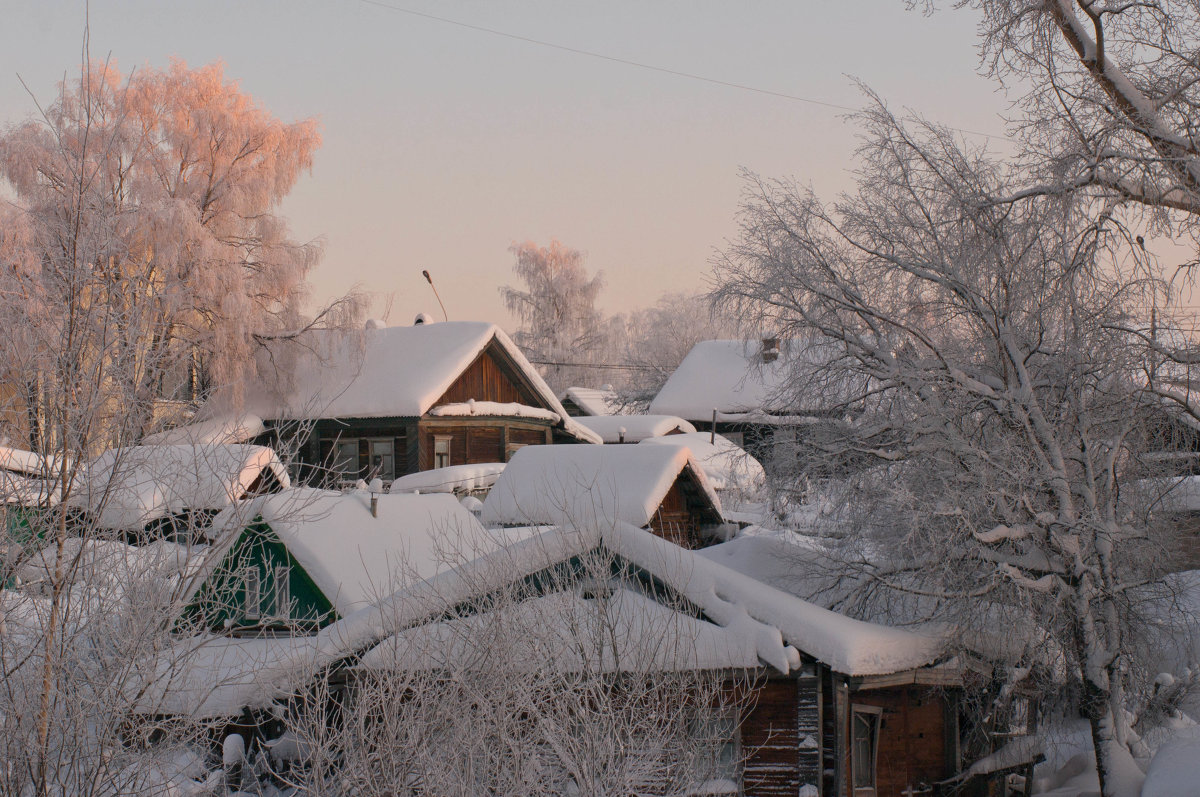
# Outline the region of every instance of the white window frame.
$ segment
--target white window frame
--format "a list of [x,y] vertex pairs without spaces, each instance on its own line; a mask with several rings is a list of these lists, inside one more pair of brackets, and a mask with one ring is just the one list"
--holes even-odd
[[273,575],[274,600],[275,618],[285,621],[291,620],[290,567],[279,565],[274,568]]
[[[433,438],[433,468],[436,469],[452,465],[452,435],[435,435]],[[439,450],[444,444],[444,451]]]
[[247,620],[258,621],[261,617],[261,583],[260,574],[257,567],[250,566],[244,569],[242,573],[242,583],[244,595],[243,613]]

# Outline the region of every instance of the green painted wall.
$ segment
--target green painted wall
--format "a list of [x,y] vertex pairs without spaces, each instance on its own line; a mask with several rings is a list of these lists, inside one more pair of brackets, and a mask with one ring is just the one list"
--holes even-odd
[[[268,524],[256,517],[256,521],[244,529],[182,613],[181,624],[193,624],[218,632],[234,629],[259,628],[311,632],[339,618],[333,605],[289,552]],[[247,603],[247,583],[251,571],[257,574],[258,585],[257,618]],[[288,604],[286,610],[277,605],[280,593],[275,579],[278,573],[286,573]]]

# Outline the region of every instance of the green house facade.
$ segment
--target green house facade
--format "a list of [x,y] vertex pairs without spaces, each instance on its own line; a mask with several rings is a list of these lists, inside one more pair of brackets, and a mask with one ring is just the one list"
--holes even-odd
[[297,488],[259,498],[223,513],[213,522],[219,536],[194,579],[195,587],[180,616],[179,627],[240,636],[261,636],[311,633],[354,612],[369,608],[411,581],[423,579],[496,545],[472,514],[450,495],[376,494],[360,491],[344,493],[307,488]]

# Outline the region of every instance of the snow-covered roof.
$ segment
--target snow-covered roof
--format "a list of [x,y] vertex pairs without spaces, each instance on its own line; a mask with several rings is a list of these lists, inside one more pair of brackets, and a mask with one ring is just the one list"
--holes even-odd
[[567,388],[561,397],[564,402],[569,400],[588,416],[605,416],[617,414],[621,409],[621,403],[616,393],[610,388],[591,388],[574,386]]
[[12,472],[27,476],[40,477],[47,475],[55,467],[55,458],[48,459],[34,452],[0,445],[0,470]]
[[767,424],[776,415],[795,416],[785,419],[789,423],[803,422],[810,413],[819,412],[821,401],[814,395],[812,407],[798,407],[787,396],[785,386],[798,375],[819,368],[821,354],[813,353],[817,348],[803,341],[779,340],[778,358],[766,363],[762,357],[762,340],[708,340],[695,345],[660,390],[649,406],[649,413],[676,415],[694,422],[711,422],[714,409],[718,412],[718,421],[750,421]]
[[[753,639],[706,620],[692,617],[628,588],[615,587],[601,599],[586,596],[582,590],[564,590],[456,620],[418,626],[384,640],[360,659],[359,666],[369,669],[422,670],[455,669],[480,660],[481,656],[505,656],[505,666],[533,670],[551,663],[562,671],[627,672],[715,670],[760,666]],[[493,628],[506,629],[498,640]]]
[[388,490],[392,493],[443,493],[466,492],[489,489],[495,482],[505,467],[505,463],[483,463],[475,464],[454,465],[406,475],[394,480]]
[[551,389],[508,336],[494,324],[482,322],[445,322],[393,327],[370,326],[358,334],[314,331],[289,371],[290,375],[274,385],[259,383],[246,389],[245,407],[265,419],[416,417],[427,413],[459,377],[493,341],[504,351],[567,432],[591,443],[600,441],[571,421]]
[[[481,596],[547,568],[601,547],[648,573],[698,607],[705,618],[753,648],[755,659],[785,674],[802,665],[800,650],[845,675],[862,676],[903,672],[935,663],[943,654],[946,640],[940,628],[905,630],[850,619],[787,594],[630,525],[619,522],[605,527],[577,528],[550,527],[524,534],[459,567],[441,570],[328,625],[312,636],[280,642],[212,639],[200,645],[195,640],[181,640],[179,649],[165,651],[153,669],[154,684],[136,704],[142,712],[193,713],[198,705],[219,706],[224,714],[236,713],[242,706],[262,706],[303,686],[316,670],[377,646],[380,641],[426,622],[439,620],[447,609]],[[449,496],[424,496],[427,501]]]
[[246,493],[264,473],[271,473],[284,489],[291,485],[288,474],[275,452],[266,447],[246,445],[161,445],[111,449],[90,463],[71,499],[72,504],[91,511],[102,528],[136,530],[155,520],[187,510],[220,510],[245,497]]
[[[203,558],[206,549],[186,546],[161,540],[157,540],[146,545],[133,546],[117,541],[71,537],[64,541],[62,555],[65,583],[105,586],[122,586],[128,584],[132,577],[157,576],[167,578],[189,573]],[[56,545],[49,545],[23,562],[16,574],[25,582],[49,581],[53,578],[58,554]]]
[[619,443],[636,443],[647,438],[668,435],[675,433],[692,433],[697,430],[691,423],[677,416],[661,415],[610,415],[606,416],[586,416],[575,418],[578,423],[598,434],[606,444]]
[[526,446],[515,453],[485,500],[481,520],[488,525],[521,525],[554,524],[589,526],[620,521],[641,527],[649,523],[672,486],[685,470],[690,471],[716,513],[720,513],[720,502],[704,474],[685,447],[555,445],[551,446]]
[[720,434],[713,435],[709,431],[646,438],[639,445],[657,445],[675,447],[685,447],[690,450],[695,461],[702,467],[714,489],[722,490],[738,488],[750,491],[758,490],[765,482],[765,472],[761,464],[744,450]]
[[250,413],[235,413],[222,415],[148,435],[141,440],[142,445],[225,445],[249,442],[267,430],[261,417]]
[[260,516],[342,616],[376,602],[414,580],[424,579],[494,549],[500,542],[483,530],[476,518],[451,495],[378,494],[376,517],[370,513],[371,494],[363,490],[346,493],[300,488],[258,498],[251,505],[232,509],[214,521],[214,528],[226,532]]

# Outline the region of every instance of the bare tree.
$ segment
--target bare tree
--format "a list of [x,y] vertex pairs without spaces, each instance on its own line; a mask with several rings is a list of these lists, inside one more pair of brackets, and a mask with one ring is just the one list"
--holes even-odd
[[703,340],[728,338],[738,334],[735,322],[715,314],[703,294],[673,293],[662,296],[653,306],[609,318],[608,351],[612,362],[633,366],[628,371],[608,380],[627,404],[643,411],[694,345]]
[[303,764],[280,775],[306,794],[548,795],[685,794],[700,787],[734,789],[740,754],[734,743],[736,726],[751,692],[752,676],[714,666],[711,640],[697,638],[685,606],[643,584],[608,552],[597,551],[529,578],[516,578],[499,589],[470,589],[480,596],[457,606],[443,619],[408,628],[374,648],[353,666],[345,689],[323,679],[292,708],[286,735],[293,749],[303,751]]
[[[843,428],[842,448],[876,463],[846,483],[835,559],[848,570],[840,588],[875,607],[903,615],[946,618],[965,633],[1006,630],[1023,670],[1054,674],[1057,694],[1069,694],[1090,724],[1104,795],[1134,794],[1138,773],[1129,753],[1138,744],[1125,712],[1140,685],[1134,656],[1146,628],[1137,621],[1162,551],[1141,483],[1145,388],[1137,376],[1153,353],[1124,332],[1165,288],[1124,246],[1128,231],[1118,211],[1081,193],[1034,193],[1011,199],[1023,175],[963,147],[945,130],[916,122],[914,132],[879,104],[859,117],[867,129],[857,192],[828,205],[792,184],[749,177],[739,240],[719,258],[717,298],[751,323],[772,326],[796,338],[816,332],[835,347],[821,368],[834,384],[863,386],[845,401],[856,405],[857,419]],[[809,387],[799,374],[793,389]]]
[[521,327],[512,337],[531,360],[540,364],[549,384],[557,391],[572,385],[580,374],[563,363],[585,362],[603,347],[604,329],[599,311],[595,307],[595,301],[604,284],[602,273],[589,277],[584,269],[582,253],[553,240],[548,247],[539,247],[532,240],[509,248],[515,258],[514,273],[525,286],[524,290],[507,286],[500,289],[507,309],[519,319]]

